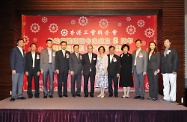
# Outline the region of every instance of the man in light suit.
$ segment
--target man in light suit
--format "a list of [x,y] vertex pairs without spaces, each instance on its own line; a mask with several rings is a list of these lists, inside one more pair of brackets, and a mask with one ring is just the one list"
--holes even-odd
[[[58,75],[58,94],[60,98],[63,97],[64,95],[64,97],[68,97],[67,94],[67,80],[69,69],[69,60],[70,52],[66,50],[67,44],[67,42],[65,41],[63,41],[60,43],[62,50],[57,51],[56,54],[55,63],[56,61],[55,66],[57,68],[55,68]],[[63,84],[63,96],[62,95],[62,82]]]
[[55,50],[52,49],[52,40],[49,39],[47,40],[46,41],[47,48],[46,48],[41,51],[40,64],[41,74],[43,74],[43,84],[44,98],[47,98],[48,94],[47,84],[48,74],[49,76],[50,84],[49,97],[52,98],[53,98],[54,84],[53,85],[54,81],[55,63],[55,57],[56,53]]
[[145,85],[144,82],[147,70],[147,62],[148,64],[147,56],[147,52],[141,48],[142,44],[142,41],[139,39],[138,39],[135,41],[136,45],[136,50],[132,52],[133,59],[132,68],[134,76],[135,83],[135,87],[136,97],[135,95],[134,99],[139,99],[144,100],[145,88],[144,89]]
[[163,92],[164,96],[163,100],[165,101],[169,101],[174,102],[176,101],[176,81],[177,77],[178,63],[178,53],[176,49],[171,47],[171,41],[168,39],[167,38],[164,42],[165,49],[161,52],[161,71],[163,78],[163,85],[164,87]]
[[[78,46],[77,44],[73,46],[74,53],[71,54],[69,60],[69,68],[71,76],[71,91],[72,97],[77,97],[75,96],[81,97],[80,93],[81,91],[81,87],[82,71],[82,56],[79,52],[79,44]],[[76,82],[77,91],[75,91],[75,80]]]
[[22,39],[18,39],[17,42],[17,47],[16,47],[11,50],[10,61],[10,65],[12,73],[12,93],[10,101],[15,101],[15,99],[22,99],[22,100],[26,99],[26,98],[22,96],[23,79],[25,70],[25,51],[23,50],[24,40]]
[[82,58],[83,66],[84,84],[84,92],[85,96],[83,97],[88,97],[88,81],[90,77],[90,97],[94,97],[94,85],[95,81],[96,69],[97,56],[94,52],[93,54],[93,45],[89,45],[87,46],[87,50],[88,52],[84,54],[83,54]]
[[25,68],[28,81],[28,88],[27,90],[28,98],[32,98],[33,97],[32,88],[32,80],[33,76],[34,78],[35,94],[33,95],[37,98],[39,98],[39,83],[40,67],[40,56],[38,52],[36,52],[37,45],[34,43],[33,42],[30,46],[30,50],[32,50],[26,54],[26,63]]

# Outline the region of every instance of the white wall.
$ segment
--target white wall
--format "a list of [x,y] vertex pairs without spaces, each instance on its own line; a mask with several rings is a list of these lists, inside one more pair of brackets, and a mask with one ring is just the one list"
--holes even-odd
[[187,0],[185,0],[185,86],[187,89]]

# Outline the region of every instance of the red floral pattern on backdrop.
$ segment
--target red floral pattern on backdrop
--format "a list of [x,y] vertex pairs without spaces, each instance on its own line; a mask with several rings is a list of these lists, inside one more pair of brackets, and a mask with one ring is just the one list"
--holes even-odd
[[[108,47],[113,44],[116,48],[116,54],[121,55],[121,45],[125,43],[130,44],[130,54],[135,48],[135,39],[139,39],[143,40],[143,49],[147,50],[150,41],[156,41],[157,34],[156,27],[156,19],[157,19],[156,15],[146,16],[28,16],[22,15],[22,36],[24,40],[25,44],[25,49],[27,53],[30,50],[29,47],[31,43],[35,42],[37,45],[37,51],[39,52],[46,47],[45,42],[48,38],[53,40],[53,49],[58,50],[60,49],[60,42],[63,40],[67,41],[68,44],[67,49],[71,52],[73,51],[72,47],[75,43],[80,45],[80,53],[86,53],[86,46],[91,43],[94,47],[94,53],[98,54],[97,50],[100,45],[106,46],[106,53],[108,53]],[[41,92],[43,89],[43,84],[42,75],[40,75],[39,85]],[[55,73],[54,84],[54,90],[57,91],[57,77]],[[24,85],[23,89],[27,91],[27,79],[24,75]],[[149,88],[147,77],[146,76],[145,83],[145,89],[148,90]],[[68,76],[68,90],[70,90],[70,76]],[[82,90],[83,88],[83,79],[82,77]],[[33,90],[34,88],[34,82],[33,84]],[[131,88],[132,90],[135,88]]]

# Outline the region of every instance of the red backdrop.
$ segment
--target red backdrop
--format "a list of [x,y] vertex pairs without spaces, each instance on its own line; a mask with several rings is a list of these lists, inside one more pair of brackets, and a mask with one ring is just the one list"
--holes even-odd
[[[53,49],[58,50],[60,49],[60,42],[63,40],[67,41],[68,45],[66,49],[72,52],[72,45],[76,44],[80,44],[80,53],[86,53],[86,46],[89,44],[93,44],[94,48],[94,53],[98,53],[97,50],[100,45],[106,46],[106,53],[108,53],[108,47],[113,44],[116,48],[116,54],[121,55],[121,45],[125,43],[130,44],[130,54],[135,49],[135,45],[134,41],[137,39],[143,40],[143,49],[147,50],[148,45],[150,41],[156,41],[157,34],[156,27],[156,16],[97,16],[28,16],[22,15],[22,36],[24,40],[25,44],[25,49],[28,53],[30,44],[34,42],[38,45],[37,50],[39,52],[46,47],[45,42],[49,38],[53,40]],[[54,84],[54,90],[57,90],[57,78],[55,73]],[[27,79],[24,75],[24,90],[27,90]],[[41,74],[40,77],[40,90],[43,90],[43,82]],[[149,89],[147,77],[146,76],[145,85],[145,89],[147,90]],[[70,88],[70,76],[68,76],[68,91]],[[82,79],[82,89],[83,87],[83,77]]]

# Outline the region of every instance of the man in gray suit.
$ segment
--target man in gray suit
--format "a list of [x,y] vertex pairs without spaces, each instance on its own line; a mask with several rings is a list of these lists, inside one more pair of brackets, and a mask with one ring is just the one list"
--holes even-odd
[[10,65],[12,73],[12,93],[10,101],[15,101],[15,99],[22,99],[22,100],[26,99],[26,98],[22,96],[23,79],[25,70],[25,51],[23,50],[24,40],[22,39],[18,39],[17,42],[17,47],[16,47],[11,50],[10,61]]
[[134,99],[139,99],[139,98],[143,100],[144,100],[145,89],[144,86],[144,82],[147,70],[147,52],[141,48],[142,44],[142,41],[139,39],[138,39],[135,41],[136,45],[136,50],[132,52],[133,59],[132,68],[134,75],[135,84],[135,88],[136,96],[135,95]]
[[[71,76],[71,93],[73,97],[77,97],[75,96],[81,97],[80,93],[81,91],[81,86],[82,70],[83,70],[82,63],[82,56],[79,52],[79,45],[74,45],[73,47],[74,53],[71,54],[69,60],[69,68]],[[77,91],[75,93],[75,80],[76,82]]]
[[53,85],[54,81],[55,63],[55,54],[56,54],[55,50],[52,49],[52,40],[49,39],[47,40],[46,41],[47,48],[43,49],[41,52],[40,66],[41,72],[43,75],[43,84],[44,98],[47,98],[48,93],[47,84],[48,74],[49,76],[50,84],[49,97],[52,98],[53,98],[54,84]]

